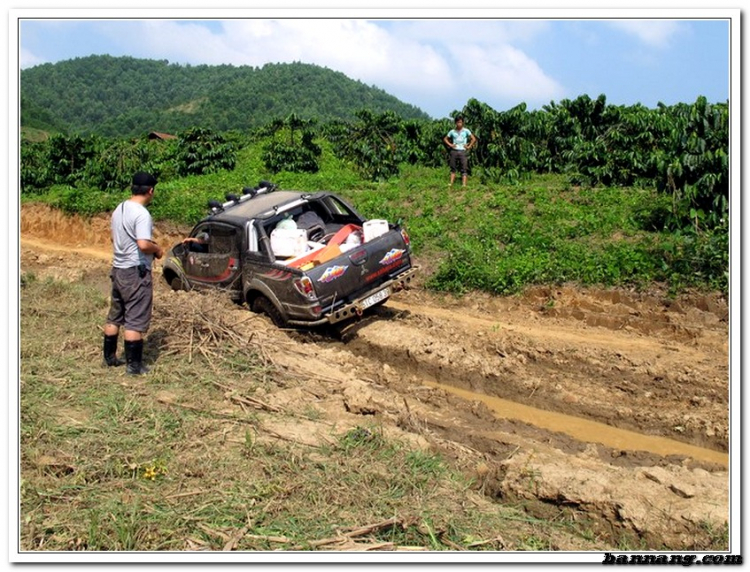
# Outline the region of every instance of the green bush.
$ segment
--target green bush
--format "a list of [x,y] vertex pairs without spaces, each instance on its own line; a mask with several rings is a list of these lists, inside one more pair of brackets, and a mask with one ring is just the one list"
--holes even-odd
[[91,216],[112,210],[130,194],[121,194],[106,193],[94,188],[86,187],[75,187],[63,185],[56,185],[49,190],[48,201],[50,205],[69,214],[77,214],[85,216]]

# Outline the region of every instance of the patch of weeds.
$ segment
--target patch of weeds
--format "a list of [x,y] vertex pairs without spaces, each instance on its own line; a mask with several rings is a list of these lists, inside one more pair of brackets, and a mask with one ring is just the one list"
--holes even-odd
[[307,419],[313,421],[317,421],[322,419],[324,415],[322,411],[312,405],[307,405],[302,413],[302,415]]
[[340,447],[346,452],[356,448],[370,450],[375,450],[380,448],[386,443],[381,430],[358,426],[344,433],[340,438],[339,443]]
[[617,550],[625,552],[634,551],[640,551],[653,550],[655,547],[649,547],[649,543],[645,539],[630,531],[623,531],[618,535],[616,543]]
[[728,550],[729,544],[729,530],[728,523],[726,522],[718,526],[716,524],[709,521],[700,521],[699,528],[706,534],[705,547],[699,548],[697,549],[714,550]]
[[242,451],[243,455],[250,457],[252,456],[255,449],[257,440],[254,432],[250,428],[246,428],[244,432],[244,439]]
[[531,535],[524,538],[522,538],[518,545],[518,550],[523,551],[548,551],[551,549],[548,541],[536,535]]
[[20,287],[23,288],[37,281],[36,275],[32,272],[22,272],[20,279]]
[[154,481],[158,478],[164,478],[168,473],[167,469],[164,463],[159,461],[155,461],[146,464],[141,467],[141,478],[145,480],[149,480]]
[[407,452],[404,458],[404,463],[409,472],[415,487],[421,488],[430,483],[435,483],[446,474],[446,468],[442,460],[439,456],[426,453],[420,450],[415,450]]
[[137,551],[145,539],[147,525],[143,515],[143,508],[138,501],[128,505],[120,504],[111,500],[104,505],[87,511],[86,549],[104,551]]
[[520,475],[526,480],[529,491],[536,496],[539,488],[539,483],[538,481],[541,473],[538,469],[531,467],[531,462],[533,459],[533,455],[529,456],[523,468],[520,472]]

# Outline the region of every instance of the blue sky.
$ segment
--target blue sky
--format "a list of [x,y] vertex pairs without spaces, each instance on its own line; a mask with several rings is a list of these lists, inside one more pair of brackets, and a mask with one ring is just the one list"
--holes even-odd
[[124,55],[187,64],[223,64],[260,66],[266,63],[300,61],[325,66],[382,89],[436,117],[445,117],[474,97],[500,111],[524,102],[532,109],[568,97],[606,95],[608,103],[620,105],[692,102],[702,94],[712,102],[727,101],[730,91],[730,21],[721,13],[669,10],[656,13],[642,11],[587,13],[558,11],[553,19],[536,17],[539,12],[448,10],[423,10],[411,17],[380,16],[376,18],[350,17],[340,12],[308,11],[305,17],[259,17],[249,10],[208,20],[209,10],[196,19],[194,11],[172,10],[150,17],[148,11],[111,17],[81,15],[57,10],[50,16],[41,11],[19,18],[18,64],[21,68],[95,54]]

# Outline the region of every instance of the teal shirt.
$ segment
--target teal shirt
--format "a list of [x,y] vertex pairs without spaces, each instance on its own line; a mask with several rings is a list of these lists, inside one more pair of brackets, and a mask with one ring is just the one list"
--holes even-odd
[[470,140],[471,132],[468,128],[464,127],[459,131],[452,129],[450,130],[447,135],[451,142],[455,145],[457,150],[465,150],[467,145]]

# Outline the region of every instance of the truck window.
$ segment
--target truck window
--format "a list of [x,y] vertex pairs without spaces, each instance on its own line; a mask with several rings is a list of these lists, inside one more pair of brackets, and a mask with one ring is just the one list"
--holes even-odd
[[360,224],[363,222],[357,213],[356,213],[343,202],[334,196],[329,196],[322,199],[322,201],[331,216],[331,222],[341,224]]
[[240,237],[238,229],[230,226],[220,225],[210,225],[208,229],[209,236],[208,245],[208,250],[209,254],[217,254],[239,256],[240,248]]
[[334,215],[352,215],[351,211],[342,203],[334,197],[326,197],[324,200],[325,203],[330,212]]

